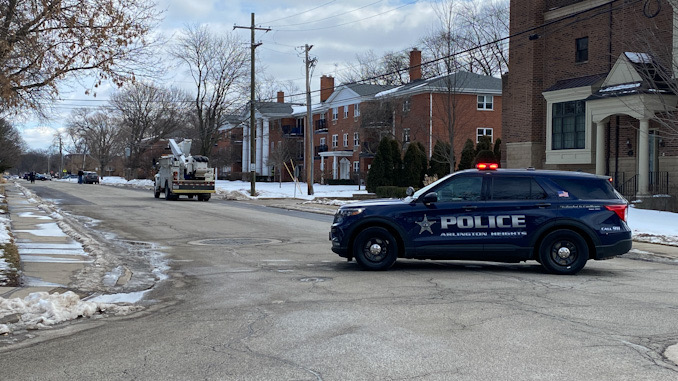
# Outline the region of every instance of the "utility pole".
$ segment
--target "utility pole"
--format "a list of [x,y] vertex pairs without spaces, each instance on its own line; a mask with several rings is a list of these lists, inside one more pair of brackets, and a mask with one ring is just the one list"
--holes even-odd
[[313,187],[314,171],[314,156],[313,123],[311,107],[310,82],[310,67],[315,64],[315,59],[309,61],[309,51],[314,46],[306,44],[305,49],[306,84],[307,121],[306,126],[306,152],[305,156],[306,174],[308,189],[308,195],[313,195],[314,193]]
[[239,26],[234,26],[233,29],[250,29],[251,33],[251,66],[250,119],[250,176],[251,188],[250,192],[251,196],[255,196],[256,172],[256,143],[255,98],[255,50],[257,46],[262,45],[259,43],[255,43],[255,31],[257,30],[270,31],[270,28],[259,28],[255,27],[255,14],[251,13],[251,27]]

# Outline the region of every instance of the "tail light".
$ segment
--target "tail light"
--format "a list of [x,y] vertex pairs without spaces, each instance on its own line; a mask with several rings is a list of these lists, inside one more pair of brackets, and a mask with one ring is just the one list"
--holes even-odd
[[606,205],[605,208],[616,213],[620,219],[626,222],[628,217],[628,206],[629,205],[626,204],[622,205]]
[[173,172],[173,178],[176,182],[178,179],[178,172]]

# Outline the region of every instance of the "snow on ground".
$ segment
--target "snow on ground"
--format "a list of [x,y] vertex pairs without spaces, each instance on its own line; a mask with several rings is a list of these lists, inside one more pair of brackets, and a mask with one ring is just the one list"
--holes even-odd
[[633,237],[635,241],[663,244],[665,245],[678,246],[678,213],[641,209],[630,207],[629,210],[628,223],[633,232]]
[[[217,194],[236,199],[256,199],[279,198],[293,198],[305,200],[313,200],[319,198],[349,198],[356,194],[367,194],[364,186],[359,190],[357,185],[325,185],[313,184],[314,195],[310,196],[307,193],[307,183],[300,183],[286,182],[282,183],[272,182],[257,182],[255,185],[255,190],[257,194],[255,197],[250,196],[251,183],[243,181],[235,181],[217,180],[215,185]],[[132,180],[128,181],[120,177],[109,176],[101,179],[101,184],[119,186],[128,186],[152,189],[153,185],[153,180]],[[77,182],[77,179],[69,179],[64,181]]]

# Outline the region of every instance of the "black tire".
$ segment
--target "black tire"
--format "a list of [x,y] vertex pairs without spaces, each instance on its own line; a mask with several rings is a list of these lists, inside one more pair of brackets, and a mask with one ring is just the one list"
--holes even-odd
[[198,200],[201,201],[209,201],[209,200],[211,196],[210,194],[202,194],[198,196]]
[[156,199],[159,198],[160,194],[160,190],[158,186],[155,183],[154,185],[154,196]]
[[356,237],[353,244],[353,256],[360,267],[365,270],[387,270],[394,264],[398,256],[398,245],[394,236],[386,229],[379,227],[370,227],[361,231]]
[[167,182],[166,181],[165,188],[165,200],[173,200],[173,196],[171,192],[171,190]]
[[579,234],[571,230],[561,229],[549,233],[542,241],[539,247],[539,261],[544,268],[550,273],[562,275],[574,275],[584,268],[589,258],[589,248],[584,238]]

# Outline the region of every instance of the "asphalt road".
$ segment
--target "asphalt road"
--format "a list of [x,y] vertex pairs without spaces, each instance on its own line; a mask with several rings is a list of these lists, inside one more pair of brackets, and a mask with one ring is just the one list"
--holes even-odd
[[37,333],[36,338],[0,351],[1,379],[24,380],[163,380],[540,380],[677,380],[678,367],[663,356],[665,348],[678,343],[678,265],[622,258],[590,263],[576,276],[546,275],[537,263],[512,265],[463,262],[399,261],[389,272],[364,272],[330,252],[328,234],[332,217],[217,200],[168,202],[154,199],[150,192],[102,186],[51,182],[34,184],[31,188],[44,198],[56,200],[63,210],[99,221],[90,227],[117,239],[156,243],[171,261],[170,278],[154,287],[144,311],[128,317],[113,317],[75,322]]

